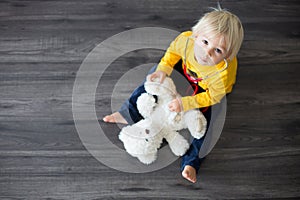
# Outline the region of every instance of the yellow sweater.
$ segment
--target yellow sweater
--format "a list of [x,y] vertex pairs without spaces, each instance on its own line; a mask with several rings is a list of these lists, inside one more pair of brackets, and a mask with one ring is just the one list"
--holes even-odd
[[173,68],[181,58],[186,65],[187,69],[192,71],[196,73],[199,78],[203,78],[205,79],[197,84],[206,91],[199,93],[194,96],[187,96],[181,98],[182,102],[184,112],[185,111],[192,109],[205,107],[213,105],[219,102],[226,94],[231,92],[236,79],[237,65],[237,61],[236,57],[228,62],[228,66],[224,71],[225,65],[225,61],[221,61],[221,62],[214,66],[205,66],[201,65],[195,60],[194,53],[194,40],[188,38],[191,38],[192,32],[188,31],[180,34],[170,45],[165,54],[158,65],[157,70],[161,70],[165,72],[169,75],[172,73]]

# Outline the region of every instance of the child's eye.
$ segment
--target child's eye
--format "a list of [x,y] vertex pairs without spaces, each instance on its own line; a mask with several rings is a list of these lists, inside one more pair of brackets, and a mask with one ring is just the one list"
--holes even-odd
[[221,54],[222,54],[222,50],[221,50],[217,48],[215,50],[216,53]]
[[206,45],[208,45],[208,41],[206,40],[202,40],[202,43]]

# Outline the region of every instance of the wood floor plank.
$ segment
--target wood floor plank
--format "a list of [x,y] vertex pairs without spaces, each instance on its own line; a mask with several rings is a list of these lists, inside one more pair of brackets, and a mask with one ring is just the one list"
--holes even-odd
[[[35,0],[17,1],[0,1],[0,199],[168,199],[300,199],[300,131],[299,127],[300,121],[300,82],[299,13],[300,5],[297,0],[277,1],[272,0],[256,1],[245,0],[235,1],[222,1],[221,5],[239,16],[245,28],[245,39],[239,55],[239,66],[237,82],[232,93],[227,98],[227,111],[226,120],[221,137],[215,147],[202,164],[197,184],[190,184],[182,178],[179,170],[180,159],[160,170],[148,173],[127,173],[118,171],[102,164],[88,152],[81,141],[75,126],[72,110],[72,95],[75,78],[82,62],[91,51],[104,40],[123,31],[141,27],[164,27],[181,32],[190,29],[210,6],[216,7],[216,1],[194,0],[190,1],[174,0],[85,0],[47,1]],[[124,55],[114,61],[107,69],[99,81],[95,96],[95,108],[99,123],[108,138],[119,148],[123,148],[118,136],[121,126],[103,123],[100,119],[111,111],[113,89],[122,76],[137,66],[149,63],[157,63],[163,54],[163,50],[141,49]],[[122,89],[113,99],[114,103],[121,103],[129,95],[136,83],[142,80],[137,78],[133,81],[127,81]],[[120,158],[116,155],[112,155],[117,162]],[[85,104],[92,105],[93,101]],[[143,40],[136,43],[143,44]]]

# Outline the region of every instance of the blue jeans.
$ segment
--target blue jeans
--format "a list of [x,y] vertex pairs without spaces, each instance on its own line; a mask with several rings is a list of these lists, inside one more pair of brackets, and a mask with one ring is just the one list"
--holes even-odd
[[[143,118],[138,111],[136,103],[138,98],[142,93],[146,93],[144,86],[144,81],[140,86],[135,89],[131,95],[130,98],[125,101],[119,110],[119,112],[129,124],[133,124],[143,119]],[[188,151],[182,157],[181,172],[187,164],[193,167],[198,171],[202,162],[205,158],[199,158],[199,152],[205,137],[206,133],[203,138],[197,139],[194,138]],[[171,77],[174,81],[178,92],[183,93],[182,91],[186,91],[186,90],[189,85],[184,85],[182,80],[177,82],[182,84],[176,86],[177,80],[185,78],[182,68],[182,60],[176,64],[174,68],[178,73],[173,72]],[[207,122],[207,131],[208,129],[210,120],[211,112],[211,107],[209,107],[207,111],[203,113],[206,118]],[[149,71],[148,75],[152,73],[156,70],[157,66],[155,66]],[[198,92],[203,92],[204,90],[200,87],[198,87]],[[184,82],[187,83],[187,81]]]

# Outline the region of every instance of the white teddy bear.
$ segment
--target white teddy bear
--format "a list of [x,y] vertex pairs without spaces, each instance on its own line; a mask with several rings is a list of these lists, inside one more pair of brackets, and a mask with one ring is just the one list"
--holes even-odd
[[[151,164],[157,159],[157,152],[163,141],[163,138],[165,138],[174,154],[181,157],[189,148],[189,144],[184,137],[177,132],[182,129],[188,128],[193,137],[199,139],[203,136],[206,130],[207,121],[203,115],[199,110],[190,110],[186,112],[182,112],[178,113],[170,111],[168,107],[169,102],[176,98],[180,98],[179,94],[176,92],[176,88],[171,78],[166,77],[163,83],[159,83],[159,79],[156,79],[152,82],[147,80],[144,85],[147,92],[142,94],[137,101],[137,107],[140,113],[144,118],[144,119],[132,125],[127,126],[122,129],[119,135],[119,138],[123,143],[126,150],[131,156],[136,157],[144,164]],[[154,96],[153,95],[157,96],[157,103]]]

